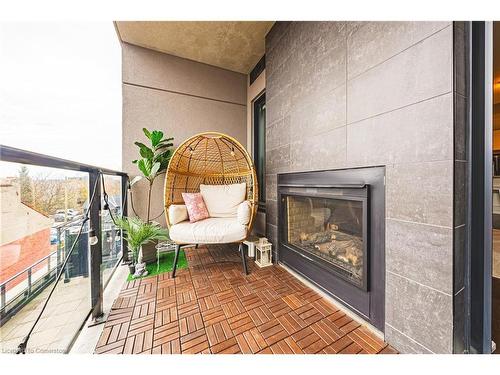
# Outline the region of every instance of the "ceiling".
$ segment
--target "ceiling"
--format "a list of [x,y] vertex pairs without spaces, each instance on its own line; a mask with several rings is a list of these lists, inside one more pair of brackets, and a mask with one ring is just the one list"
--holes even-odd
[[151,49],[245,74],[249,73],[256,64],[265,53],[265,36],[275,22],[267,21],[122,21],[115,22],[120,39],[124,42]]

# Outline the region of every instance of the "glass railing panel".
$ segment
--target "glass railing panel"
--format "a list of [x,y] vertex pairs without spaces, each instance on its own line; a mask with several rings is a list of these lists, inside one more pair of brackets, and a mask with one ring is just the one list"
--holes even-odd
[[[1,209],[0,216],[1,229],[0,244],[0,294],[1,298],[0,323],[0,340],[1,350],[5,352],[14,351],[27,333],[35,320],[55,280],[56,275],[69,251],[83,220],[83,214],[88,206],[89,178],[87,173],[26,165],[1,161],[0,166]],[[90,311],[90,282],[88,260],[88,222],[84,227],[83,234],[77,242],[64,274],[32,335],[28,345],[28,350],[33,352],[66,352]]]
[[[102,194],[101,199],[101,208],[105,208],[106,202],[109,206],[109,210],[101,209],[101,235],[100,239],[102,242],[102,263],[101,267],[104,287],[111,277],[116,266],[120,261],[122,257],[122,238],[120,229],[114,224],[114,219],[122,216],[122,178],[119,176],[104,175],[103,182],[101,189]],[[107,202],[105,201],[104,196],[105,192],[107,195]]]

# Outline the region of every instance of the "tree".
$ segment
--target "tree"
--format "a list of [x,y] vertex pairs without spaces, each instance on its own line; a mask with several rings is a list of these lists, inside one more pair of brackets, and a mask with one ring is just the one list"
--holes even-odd
[[23,165],[19,170],[19,179],[21,198],[21,202],[33,208],[35,202],[34,201],[33,182],[29,174],[29,168]]
[[35,178],[33,179],[34,197],[35,197],[34,208],[47,216],[52,215],[59,209],[65,209],[65,203],[64,186],[65,180],[52,179],[48,175],[40,174]]

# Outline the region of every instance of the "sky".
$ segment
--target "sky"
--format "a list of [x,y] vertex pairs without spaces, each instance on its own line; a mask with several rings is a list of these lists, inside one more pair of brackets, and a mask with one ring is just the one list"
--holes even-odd
[[0,144],[111,169],[121,170],[121,48],[112,22],[76,22],[67,23],[45,22],[0,22]]

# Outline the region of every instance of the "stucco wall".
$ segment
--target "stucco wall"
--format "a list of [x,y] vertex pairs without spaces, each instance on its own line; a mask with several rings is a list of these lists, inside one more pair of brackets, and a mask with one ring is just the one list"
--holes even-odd
[[266,37],[267,160],[266,195],[267,236],[276,243],[277,224],[276,173],[382,165],[386,166],[386,272],[385,339],[401,352],[452,352],[453,340],[453,127],[453,28],[451,22],[278,22]]
[[[0,181],[0,246],[5,245],[43,230],[51,227],[53,220],[21,202],[20,188],[17,183],[4,181]],[[39,259],[34,258],[33,262]]]
[[[131,163],[138,155],[137,148],[133,143],[137,140],[145,141],[142,128],[163,130],[166,135],[175,137],[175,146],[194,134],[206,131],[216,131],[226,133],[236,138],[245,146],[247,140],[246,109],[246,95],[247,79],[245,75],[150,50],[124,43],[122,47],[123,91],[123,110],[122,169],[132,177],[138,174],[136,166]],[[134,205],[140,216],[145,217],[147,183],[141,180],[134,188]],[[163,175],[155,183],[152,204],[152,216],[158,215],[163,209]],[[157,219],[164,226],[165,220],[163,215]]]

